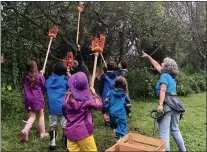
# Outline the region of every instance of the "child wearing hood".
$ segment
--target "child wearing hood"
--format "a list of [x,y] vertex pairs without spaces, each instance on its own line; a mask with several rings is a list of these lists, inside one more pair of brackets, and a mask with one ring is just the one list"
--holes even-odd
[[67,140],[65,130],[67,121],[63,115],[62,108],[62,106],[64,102],[64,97],[68,90],[68,81],[67,70],[65,66],[61,63],[56,63],[55,68],[54,66],[54,71],[49,77],[46,82],[46,86],[48,97],[49,109],[49,113],[50,135],[50,146],[49,148],[54,150],[56,147],[56,139],[58,127],[58,119],[60,119],[61,126],[63,130],[62,140],[63,144],[63,148],[66,149]]
[[92,109],[101,111],[103,107],[100,97],[96,94],[94,88],[93,90],[92,88],[90,92],[87,76],[82,72],[78,72],[71,76],[69,80],[69,92],[65,97],[65,101],[63,105],[63,110],[65,118],[66,116],[67,121],[67,125],[66,129],[67,135],[67,147],[68,151],[97,151],[97,148],[94,140],[93,133],[94,133],[93,122],[91,112]]
[[[101,76],[99,84],[99,93],[101,94],[102,98],[102,102],[104,102],[107,94],[111,89],[113,89],[115,81],[116,77],[117,79],[117,75],[116,68],[117,70],[117,65],[114,61],[110,61],[109,63],[108,61],[107,67],[107,71],[101,75]],[[106,113],[102,111],[102,112],[104,115],[105,126],[108,126],[109,124],[109,117],[108,113]]]
[[48,137],[48,133],[45,132],[44,110],[44,108],[45,106],[43,93],[45,85],[45,79],[42,73],[38,72],[38,68],[36,62],[32,60],[30,60],[27,64],[27,72],[24,76],[24,85],[23,83],[24,89],[24,90],[25,109],[29,114],[29,118],[26,122],[24,129],[21,131],[20,136],[20,140],[21,142],[25,142],[28,141],[28,136],[29,132],[32,127],[34,122],[36,119],[36,113],[38,113],[39,117],[39,122],[40,138],[43,138]]
[[116,80],[114,85],[114,89],[108,92],[107,96],[104,103],[104,110],[105,112],[109,112],[110,120],[110,127],[113,129],[115,129],[115,135],[117,139],[119,139],[123,137],[128,133],[127,122],[127,116],[130,117],[131,117],[131,113],[130,106],[131,108],[130,99],[128,95],[128,87],[127,82],[125,78],[121,76],[119,76]]

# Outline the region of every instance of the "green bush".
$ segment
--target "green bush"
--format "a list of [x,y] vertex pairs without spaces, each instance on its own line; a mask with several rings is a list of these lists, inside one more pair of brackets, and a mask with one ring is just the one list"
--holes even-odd
[[129,94],[132,99],[135,99],[139,97],[153,97],[155,94],[155,87],[156,83],[158,80],[159,76],[157,75],[153,75],[150,71],[150,70],[145,67],[143,68],[137,69],[129,71],[128,83],[129,89]]
[[180,71],[180,72],[177,78],[176,77],[177,85],[177,94],[181,96],[185,96],[189,94],[194,92],[191,87],[190,83],[192,83],[189,76],[187,76],[184,72]]
[[2,119],[6,119],[11,117],[15,117],[17,114],[21,114],[24,110],[23,95],[22,90],[18,89],[13,90],[11,86],[6,84],[2,84],[1,89],[2,90],[1,99],[2,116]]
[[183,96],[185,96],[191,93],[197,93],[202,92],[206,90],[206,86],[205,77],[204,73],[200,72],[201,73],[195,73],[191,75],[189,74],[185,74],[185,73],[181,71],[178,76],[177,79],[177,94]]
[[206,77],[204,73],[204,72],[200,73],[195,73],[192,75],[191,76],[191,77],[194,82],[195,83],[191,83],[197,85],[195,86],[192,85],[191,87],[194,88],[194,86],[197,90],[197,92],[201,92],[206,91]]
[[[142,68],[138,68],[131,70],[129,70],[128,82],[129,90],[129,94],[132,99],[136,99],[142,97],[146,98],[147,97],[155,97],[155,86],[159,79],[159,75],[157,75],[151,72],[153,70],[145,67]],[[177,78],[176,77],[177,85],[177,94],[181,96],[185,96],[192,93],[197,93],[202,92],[206,90],[206,85],[204,72],[197,73],[191,74],[192,75],[186,73],[181,70]]]

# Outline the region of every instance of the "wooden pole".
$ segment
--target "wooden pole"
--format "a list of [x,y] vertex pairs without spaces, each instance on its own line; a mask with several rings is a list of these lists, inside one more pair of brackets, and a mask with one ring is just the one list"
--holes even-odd
[[106,69],[107,67],[107,65],[102,54],[103,53],[100,53],[103,61],[105,65]]
[[94,54],[95,59],[94,57],[94,63],[93,72],[91,80],[91,86],[90,84],[91,88],[94,88],[95,77],[97,64],[97,61],[99,53],[97,52],[95,53]]
[[42,71],[45,72],[46,65],[49,53],[52,41],[52,39],[54,38],[50,37],[50,42],[49,43],[47,52],[44,64]]
[[78,46],[79,33],[80,20],[80,16],[81,12],[79,10],[78,19],[78,25],[77,30],[76,43]]

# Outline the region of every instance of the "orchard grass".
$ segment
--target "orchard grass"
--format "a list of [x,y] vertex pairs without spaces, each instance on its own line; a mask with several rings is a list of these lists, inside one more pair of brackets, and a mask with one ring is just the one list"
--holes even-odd
[[[188,151],[206,151],[206,93],[196,94],[190,95],[186,97],[179,97],[185,103],[186,111],[180,123],[180,128],[186,147]],[[39,136],[38,119],[36,119],[33,127],[30,131],[29,136],[29,142],[25,143],[20,143],[18,139],[18,135],[23,128],[24,124],[23,120],[27,120],[28,118],[26,113],[23,111],[14,116],[2,117],[1,126],[1,150],[4,151],[47,151],[50,143],[49,139],[44,140],[40,140]],[[144,101],[132,101],[132,118],[128,120],[128,124],[129,132],[137,133],[148,136],[152,137],[153,133],[153,120],[148,114],[150,110],[156,107],[156,100],[147,99]],[[113,131],[109,128],[104,126],[103,117],[102,112],[93,111],[93,114],[95,130],[94,136],[98,149],[100,152],[104,151],[114,145],[116,141],[114,137]],[[62,131],[60,128],[58,132],[57,143],[57,151],[63,151],[61,139],[62,135]],[[172,137],[171,138],[171,151],[179,151]],[[45,115],[46,127],[47,131],[49,131],[48,120],[48,112],[46,107]],[[159,138],[158,127],[156,125],[156,138]],[[4,108],[1,112],[7,112]]]

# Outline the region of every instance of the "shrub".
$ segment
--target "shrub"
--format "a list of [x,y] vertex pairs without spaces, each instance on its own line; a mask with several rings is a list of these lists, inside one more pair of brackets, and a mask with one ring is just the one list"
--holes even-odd
[[128,83],[129,89],[129,93],[131,98],[135,99],[139,97],[153,97],[155,94],[155,87],[156,83],[158,80],[158,75],[153,75],[150,71],[150,70],[145,67],[144,68],[136,69],[129,71]]
[[197,73],[191,74],[193,75],[185,74],[185,73],[181,71],[179,75],[178,74],[177,83],[177,91],[178,95],[182,95],[185,96],[191,93],[197,93],[202,92],[206,90],[206,87],[205,76],[203,72]]
[[206,91],[206,77],[204,73],[205,72],[202,72],[198,73],[193,73],[195,74],[191,75],[191,78],[194,83],[191,83],[197,85],[195,86],[192,85],[191,87],[194,88],[194,86],[197,90],[197,92],[201,92]]
[[190,85],[191,81],[189,77],[190,76],[188,76],[183,72],[181,70],[176,80],[177,82],[177,94],[181,96],[185,96],[191,93],[193,93],[193,91]]
[[17,115],[18,114],[22,113],[24,107],[23,100],[23,94],[21,90],[19,89],[13,90],[11,86],[6,84],[2,84],[1,88],[2,92],[1,100],[2,114],[2,119],[7,119],[9,116],[9,118]]
[[[132,99],[136,99],[142,97],[146,98],[147,97],[155,97],[155,86],[159,79],[159,75],[157,75],[154,73],[152,73],[152,69],[147,68],[145,67],[141,67],[143,68],[138,68],[131,70],[129,70],[128,82],[129,88],[129,94]],[[205,76],[203,72],[197,73],[195,73],[191,75],[186,73],[181,70],[177,78],[176,77],[177,85],[177,94],[181,96],[185,96],[192,93],[198,93],[206,90]]]

